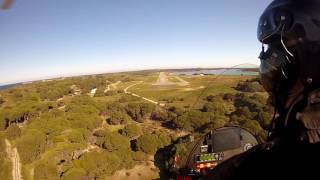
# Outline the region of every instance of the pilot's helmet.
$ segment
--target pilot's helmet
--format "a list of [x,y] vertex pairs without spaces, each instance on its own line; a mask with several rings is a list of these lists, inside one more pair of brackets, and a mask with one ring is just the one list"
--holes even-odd
[[261,81],[264,87],[272,97],[286,97],[289,91],[293,89],[299,84],[306,93],[319,87],[320,83],[320,0],[309,0],[305,1],[301,0],[275,0],[268,6],[261,16],[259,22],[257,35],[259,40],[262,44],[262,51],[259,57],[261,61],[260,69]]

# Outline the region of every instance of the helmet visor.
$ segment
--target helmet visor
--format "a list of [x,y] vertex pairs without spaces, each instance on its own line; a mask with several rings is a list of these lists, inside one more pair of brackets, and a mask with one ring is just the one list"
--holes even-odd
[[259,57],[260,61],[260,72],[261,80],[262,84],[266,90],[267,91],[273,93],[276,89],[276,92],[281,85],[282,81],[283,80],[288,79],[289,73],[289,71],[288,66],[291,62],[285,50],[282,45],[279,43],[277,44],[271,44],[267,45],[267,47],[266,52],[264,47],[263,47]]

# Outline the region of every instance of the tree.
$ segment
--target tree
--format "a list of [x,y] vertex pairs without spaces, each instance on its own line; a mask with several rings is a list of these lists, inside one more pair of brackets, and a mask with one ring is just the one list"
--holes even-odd
[[145,134],[141,136],[137,139],[137,141],[136,145],[138,150],[142,151],[149,154],[153,154],[157,151],[158,147],[158,140],[156,135],[152,134]]
[[161,148],[166,146],[170,144],[171,142],[171,138],[165,133],[160,131],[156,131],[153,133],[157,136],[159,143],[158,147]]
[[182,129],[188,131],[193,131],[193,128],[191,122],[190,122],[188,117],[188,113],[187,113],[183,115],[178,117],[178,118],[173,120],[172,123],[173,127],[176,128]]
[[121,160],[116,154],[108,152],[102,152],[93,151],[86,153],[77,160],[75,160],[74,164],[74,168],[80,168],[85,170],[88,177],[88,179],[95,179],[101,177],[105,175],[111,175],[117,170],[122,167],[121,166]]
[[[164,110],[158,110],[153,112],[152,111],[151,118],[151,119],[161,121],[171,121],[175,120],[178,116],[180,116],[180,112],[178,112],[179,114],[178,114],[175,112]],[[183,114],[182,112],[181,116]]]
[[204,112],[197,110],[192,110],[188,112],[179,117],[175,120],[172,121],[172,123],[174,126],[174,127],[188,131],[195,131],[209,123],[210,123],[212,113],[210,112]]
[[86,77],[78,78],[75,83],[76,86],[80,87],[80,88],[84,94],[89,93],[92,89],[97,88],[99,88],[98,89],[106,86],[105,80],[104,78],[89,76]]
[[206,100],[211,102],[214,101],[215,97],[214,95],[210,95],[206,97]]
[[121,130],[121,134],[126,136],[130,138],[133,138],[138,136],[142,134],[142,132],[141,127],[135,124],[127,124],[129,125],[125,126],[125,128]]
[[234,96],[234,95],[230,93],[227,93],[223,95],[223,100],[228,101],[233,101],[235,97]]
[[176,114],[176,116],[180,116],[184,114],[185,112],[185,110],[179,107],[173,106],[168,109],[170,113],[171,112],[172,112]]
[[[71,101],[69,106],[72,107],[89,107],[97,109],[97,105],[95,101],[89,96],[85,95],[80,95],[82,96],[75,96],[73,99],[72,97],[72,101]],[[85,110],[85,108],[84,108],[81,110]],[[71,109],[72,111],[72,108]]]
[[263,132],[263,130],[258,122],[253,120],[247,120],[247,122],[246,120],[242,126],[243,127],[248,130],[254,135],[258,136],[262,134]]
[[127,113],[125,107],[121,104],[116,102],[108,103],[102,102],[98,102],[97,104],[97,108],[98,108],[100,112],[99,114],[105,116],[107,116],[111,114],[116,111],[121,112],[126,114]]
[[121,135],[116,132],[111,132],[107,131],[103,132],[101,131],[95,135],[103,136],[98,138],[102,140],[101,147],[107,150],[106,151],[98,152],[94,151],[87,153],[80,157],[79,161],[75,162],[77,168],[82,168],[86,170],[87,174],[89,174],[89,179],[94,179],[94,177],[100,177],[103,175],[110,175],[116,170],[123,168],[132,168],[134,165],[131,148],[130,147],[130,143],[129,139]]
[[263,109],[267,106],[266,102],[266,98],[265,98],[262,96],[257,94],[253,94],[255,95],[249,96],[246,95],[236,99],[235,104],[236,107],[241,107],[246,106],[253,112],[257,112]]
[[101,97],[105,96],[104,89],[102,88],[98,88],[96,91],[95,95],[93,96],[96,97]]
[[0,96],[0,106],[5,102],[6,102],[4,98]]
[[136,142],[136,146],[137,150],[144,152],[148,154],[155,154],[156,151],[160,148],[162,148],[170,144],[171,140],[171,138],[169,137],[164,133],[158,131],[151,134],[144,134],[138,138]]
[[115,133],[109,132],[111,133],[107,133],[104,138],[104,142],[102,147],[107,150],[111,152],[114,151],[123,151],[121,152],[126,153],[130,152],[130,141],[129,139],[114,132]]
[[258,114],[258,116],[259,122],[262,128],[266,130],[270,130],[270,127],[272,119],[271,113],[262,111],[261,110]]
[[49,82],[44,82],[37,84],[37,91],[40,95],[40,98],[43,100],[49,100],[54,101],[62,97],[71,93],[71,87],[70,89],[71,83],[67,81],[51,81]]
[[74,143],[82,143],[86,141],[88,137],[89,133],[88,130],[83,129],[79,128],[80,129],[72,129],[71,132],[68,133],[67,138],[69,142]]
[[34,170],[34,179],[36,180],[40,180],[44,179],[49,180],[59,180],[59,178],[55,164],[48,162],[47,163],[43,163],[37,164]]
[[238,83],[238,84],[236,88],[237,90],[245,92],[263,92],[265,91],[263,87],[257,79],[252,79],[254,80],[249,80],[242,82]]
[[110,133],[112,133],[108,130],[104,129],[100,129],[100,130],[95,131],[93,135],[97,138],[96,139],[95,144],[99,146],[99,147],[103,147],[103,143],[105,142],[105,136],[106,136]]
[[12,88],[9,92],[10,96],[11,97],[13,101],[17,102],[22,100],[23,98],[23,93],[21,89],[15,88],[13,90]]
[[144,122],[144,120],[148,117],[150,117],[152,111],[154,110],[155,106],[149,103],[129,103],[126,108],[128,115],[134,120],[138,122]]
[[45,134],[35,130],[31,130],[26,134],[20,138],[19,138],[17,142],[17,146],[22,163],[26,163],[24,164],[30,163],[35,160],[39,158],[42,152],[44,152],[46,143],[45,142],[46,137]]
[[100,130],[96,130],[93,134],[94,136],[99,137],[104,137],[110,132],[108,130],[102,129],[98,129]]
[[110,116],[107,120],[108,123],[112,125],[126,124],[127,123],[130,121],[130,117],[124,112],[118,111],[113,111],[110,115]]
[[91,131],[96,128],[100,126],[102,123],[102,119],[97,115],[91,115],[84,113],[68,113],[67,115],[67,119],[70,123],[70,126],[74,128],[83,128],[88,130]]
[[8,139],[13,140],[21,136],[21,131],[19,127],[20,126],[15,125],[17,124],[13,124],[9,126],[6,130],[6,135]]
[[66,173],[63,174],[62,179],[65,180],[70,180],[81,179],[85,179],[86,177],[86,171],[84,169],[80,168],[73,168],[69,169]]
[[202,110],[205,112],[211,112],[215,114],[216,115],[225,115],[227,109],[222,101],[212,101],[214,102],[209,102],[205,103]]
[[103,120],[99,117],[100,111],[96,102],[90,97],[85,95],[86,96],[75,96],[72,100],[70,104],[66,107],[67,114],[66,115],[67,120],[70,122],[72,127],[78,128],[82,128],[90,130],[92,130],[97,127],[101,125],[102,121]]
[[6,115],[2,112],[0,112],[0,131],[2,131],[6,129],[9,125],[9,121],[6,117]]
[[44,105],[45,107],[45,103],[40,103],[32,101],[25,101],[23,100],[18,102],[13,106],[12,107],[10,106],[6,107],[2,112],[0,116],[1,117],[7,121],[9,125],[13,123],[21,123],[33,117],[39,117],[43,108]]

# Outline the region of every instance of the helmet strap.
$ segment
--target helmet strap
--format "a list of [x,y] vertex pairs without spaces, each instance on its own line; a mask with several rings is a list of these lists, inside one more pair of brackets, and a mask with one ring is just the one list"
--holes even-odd
[[294,58],[293,52],[292,54],[287,48],[283,40],[283,35],[285,27],[285,24],[282,25],[281,34],[281,39],[280,40],[282,45],[285,50],[290,56]]

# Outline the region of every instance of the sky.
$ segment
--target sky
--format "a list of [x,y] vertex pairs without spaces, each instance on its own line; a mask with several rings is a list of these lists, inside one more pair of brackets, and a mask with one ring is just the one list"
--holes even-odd
[[255,36],[259,17],[271,0],[135,0],[27,0],[17,0],[9,10],[0,10],[0,85],[46,78],[75,75],[162,68],[221,67],[231,66],[243,63],[259,64],[258,55],[262,47]]

